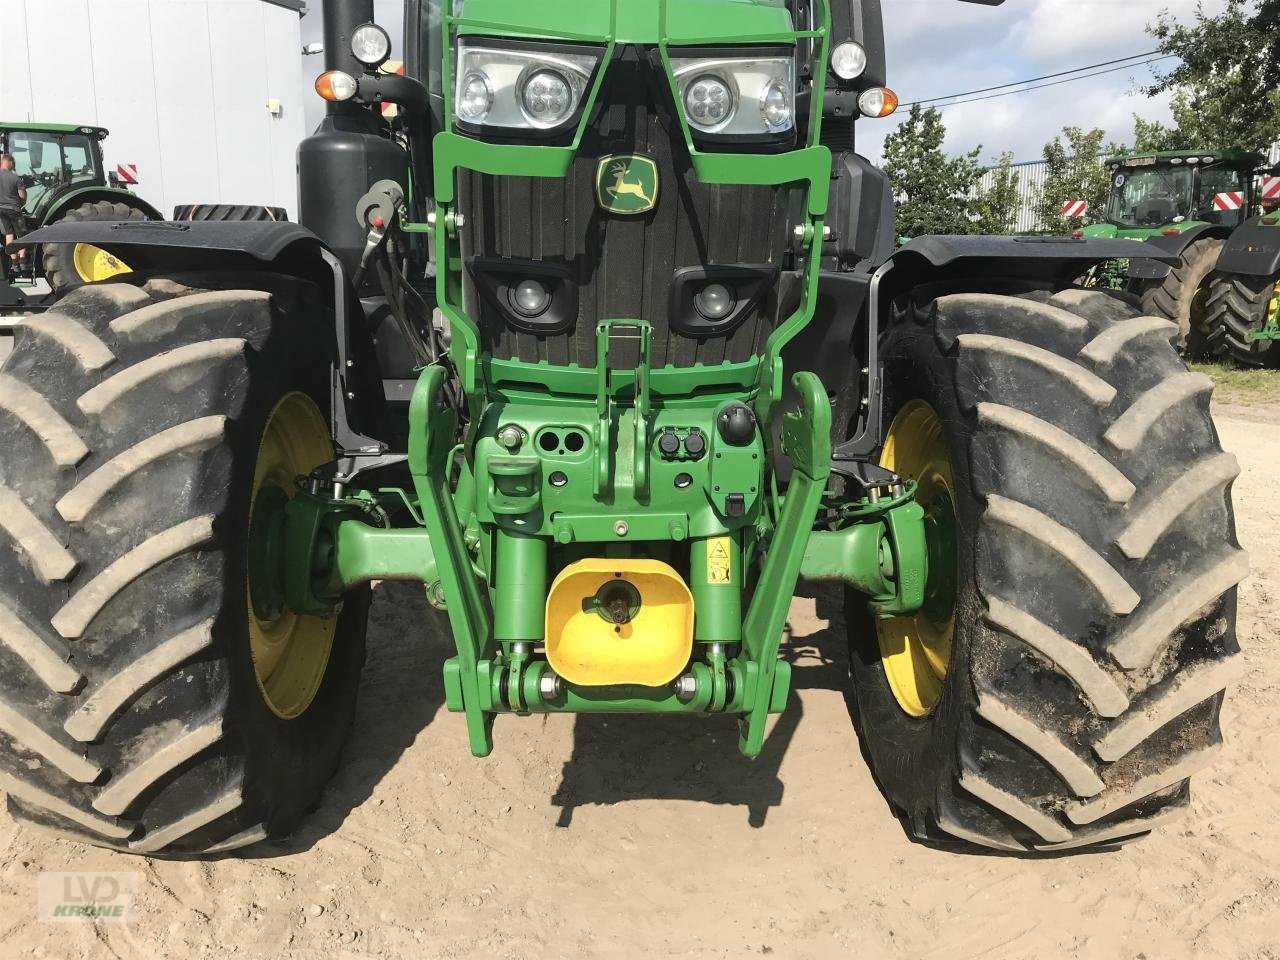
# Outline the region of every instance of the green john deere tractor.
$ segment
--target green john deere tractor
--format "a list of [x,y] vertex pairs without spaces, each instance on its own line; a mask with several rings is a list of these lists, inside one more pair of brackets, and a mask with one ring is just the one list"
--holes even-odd
[[[109,132],[99,127],[74,125],[0,122],[0,153],[14,157],[16,173],[24,180],[27,195],[23,209],[27,231],[58,222],[157,220],[164,219],[154,207],[118,184],[115,174],[104,169],[101,143]],[[0,255],[0,308],[24,310],[39,305],[40,298],[32,296],[29,288],[14,285],[43,275],[56,295],[87,283],[106,280],[128,272],[128,266],[114,255],[89,243],[45,244],[31,260],[23,277],[13,276],[9,257]]]
[[1207,346],[1213,355],[1229,357],[1247,366],[1280,366],[1280,298],[1280,165],[1271,169],[1264,183],[1261,214],[1240,226],[1226,242],[1217,265],[1208,299],[1210,333]]
[[846,593],[851,702],[877,780],[913,837],[1020,852],[1109,845],[1143,834],[1188,805],[1188,780],[1220,747],[1219,704],[1240,663],[1234,628],[1235,586],[1248,569],[1234,533],[1229,490],[1237,465],[1220,450],[1208,412],[1208,383],[1177,359],[1174,325],[1071,279],[1132,247],[1111,239],[923,237],[896,251],[890,184],[854,150],[857,119],[891,112],[877,0],[610,0],[542,6],[516,0],[408,1],[406,76],[378,72],[391,47],[367,0],[325,3],[327,120],[300,148],[301,226],[286,223],[56,224],[28,241],[93,243],[129,261],[134,274],[74,291],[26,326],[0,377],[7,452],[0,462],[0,728],[0,780],[14,814],[90,841],[162,856],[217,854],[291,831],[332,774],[353,712],[374,580],[412,580],[450,620],[454,651],[442,670],[447,705],[476,757],[490,754],[494,716],[582,713],[679,714],[719,731],[731,717],[743,755],[760,753],[771,715],[788,709],[791,669],[778,648],[799,577]]
[[1081,231],[1086,237],[1112,237],[1145,241],[1179,257],[1176,263],[1134,257],[1128,261],[1128,288],[1141,297],[1145,313],[1175,321],[1180,327],[1179,345],[1194,355],[1205,353],[1205,342],[1211,331],[1208,306],[1210,280],[1226,237],[1248,217],[1253,193],[1253,173],[1264,159],[1261,155],[1236,151],[1170,151],[1141,153],[1107,160],[1113,181],[1104,220]]

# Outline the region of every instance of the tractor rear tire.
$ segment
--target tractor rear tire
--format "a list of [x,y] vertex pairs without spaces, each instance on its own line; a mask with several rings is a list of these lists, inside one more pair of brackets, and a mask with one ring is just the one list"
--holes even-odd
[[1239,467],[1222,449],[1209,415],[1209,378],[1188,372],[1170,344],[1178,329],[1161,318],[1145,317],[1106,291],[1071,288],[1048,298],[958,294],[916,304],[888,335],[884,352],[886,422],[914,400],[934,408],[953,477],[957,549],[952,632],[938,696],[925,716],[911,716],[890,685],[886,654],[861,596],[850,593],[848,609],[855,715],[874,775],[912,836],[926,842],[966,842],[999,850],[1030,852],[1113,845],[1144,834],[1188,805],[1190,775],[1208,765],[1221,743],[1219,716],[1224,691],[1243,666],[1235,636],[1235,586],[1248,572],[1236,538],[1229,489]]
[[352,591],[334,620],[324,621],[332,642],[311,659],[312,697],[288,720],[272,705],[255,664],[247,570],[249,516],[271,424],[285,401],[314,413],[312,455],[332,456],[327,418],[331,348],[317,332],[330,310],[312,287],[285,277],[241,273],[232,282],[216,275],[82,286],[21,326],[15,350],[0,370],[0,419],[6,440],[0,468],[0,783],[14,816],[87,842],[150,855],[178,857],[221,853],[290,832],[317,799],[334,770],[353,711],[364,651],[369,591]]
[[1264,277],[1228,274],[1215,274],[1209,302],[1212,331],[1209,342],[1210,352],[1217,357],[1229,357],[1242,364],[1255,367],[1280,365],[1280,349],[1274,340],[1250,341],[1249,334],[1263,330],[1278,307],[1277,302],[1280,297],[1280,277]]
[[[61,294],[89,283],[112,278],[116,274],[129,271],[126,265],[116,262],[120,269],[111,273],[112,268],[99,275],[81,266],[86,250],[105,256],[104,252],[88,245],[61,243],[48,245],[42,248],[42,261],[46,279],[55,293]],[[147,216],[139,209],[117,201],[99,201],[83,204],[65,212],[56,222],[122,221],[143,221]]]
[[1145,315],[1162,317],[1178,324],[1178,348],[1190,357],[1204,356],[1206,339],[1213,332],[1207,318],[1206,305],[1209,285],[1224,243],[1222,239],[1204,238],[1193,242],[1186,247],[1179,262],[1172,266],[1169,274],[1162,280],[1150,280],[1139,290]]
[[284,222],[289,220],[285,208],[248,205],[190,204],[174,208],[174,221],[199,222]]

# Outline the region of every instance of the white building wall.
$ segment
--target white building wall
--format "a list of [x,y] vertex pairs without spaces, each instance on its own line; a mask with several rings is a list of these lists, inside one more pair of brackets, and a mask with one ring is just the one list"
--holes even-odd
[[[169,216],[176,205],[197,202],[284,206],[296,218],[296,147],[305,134],[304,98],[316,96],[303,78],[299,12],[261,0],[0,0],[0,120],[101,125],[111,131],[104,147],[109,170],[124,162],[139,166],[139,194]],[[280,101],[278,117],[267,109],[270,100]]]

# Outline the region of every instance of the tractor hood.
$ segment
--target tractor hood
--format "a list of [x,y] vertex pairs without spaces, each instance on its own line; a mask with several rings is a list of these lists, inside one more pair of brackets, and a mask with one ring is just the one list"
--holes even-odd
[[666,38],[673,44],[777,41],[779,35],[793,30],[791,19],[782,0],[682,0],[656,3],[652,0],[591,0],[581,3],[534,4],[524,0],[467,0],[461,16],[477,25],[462,28],[462,33],[528,36],[564,39],[605,41],[612,33],[620,44],[656,45],[663,34],[662,19],[666,18]]

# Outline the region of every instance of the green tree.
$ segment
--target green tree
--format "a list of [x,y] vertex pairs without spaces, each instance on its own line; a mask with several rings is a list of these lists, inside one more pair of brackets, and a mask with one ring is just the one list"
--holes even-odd
[[[1046,164],[1046,174],[1036,207],[1037,219],[1043,228],[1056,233],[1068,232],[1091,222],[1102,213],[1108,196],[1110,183],[1109,172],[1099,158],[1103,151],[1104,130],[1098,128],[1088,131],[1075,127],[1064,127],[1062,134],[1045,144],[1043,153]],[[1067,218],[1062,215],[1062,205],[1069,200],[1086,200],[1090,206],[1085,217]],[[1120,152],[1120,148],[1112,143],[1107,152]]]
[[1135,137],[1134,152],[1154,152],[1171,150],[1194,149],[1185,139],[1180,128],[1169,126],[1158,121],[1149,121],[1135,115],[1134,119]]
[[1011,232],[1015,227],[1021,202],[1017,172],[1012,168],[1013,155],[1009,151],[1000,155],[995,166],[984,171],[983,176],[990,176],[991,182],[984,188],[980,187],[976,199],[976,210],[977,218],[974,228],[976,232],[984,234],[1003,234]]
[[974,232],[978,214],[975,187],[982,173],[978,160],[980,148],[955,157],[948,157],[941,148],[947,133],[940,112],[934,108],[924,110],[916,104],[897,130],[887,136],[884,144],[885,170],[893,187],[897,208],[897,231],[900,236],[912,237],[928,234],[965,234]]
[[1176,143],[1187,148],[1263,150],[1280,138],[1280,0],[1228,0],[1225,11],[1211,17],[1198,7],[1192,23],[1181,24],[1166,11],[1147,31],[1158,40],[1162,53],[1177,56],[1181,62],[1147,90],[1150,95],[1173,90],[1172,112],[1176,126]]

